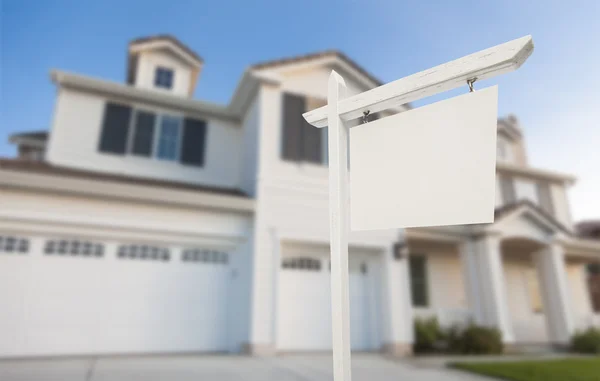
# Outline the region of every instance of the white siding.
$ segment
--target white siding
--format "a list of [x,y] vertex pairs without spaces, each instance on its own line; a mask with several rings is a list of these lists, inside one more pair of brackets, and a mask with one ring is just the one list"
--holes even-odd
[[[284,80],[281,86],[282,91],[290,92],[325,100],[327,99],[327,88],[329,77],[331,73],[331,68],[321,67],[323,68],[312,68],[309,70],[291,72],[284,74]],[[348,91],[347,96],[354,95],[369,89],[345,76],[345,79]]]
[[[240,148],[242,132],[238,125],[223,121],[195,116],[207,121],[205,163],[203,167],[184,166],[177,162],[123,155],[104,154],[98,151],[105,103],[110,100],[97,95],[66,89],[61,89],[58,96],[53,126],[47,153],[47,158],[50,163],[58,165],[117,174],[216,186],[229,187],[239,187],[240,163]],[[153,107],[132,103],[126,103],[134,107],[142,107],[159,113],[163,112],[178,115],[177,111]]]
[[567,196],[567,192],[563,184],[551,184],[551,193],[554,210],[556,219],[568,228],[572,230],[573,224]]
[[[281,159],[282,123],[282,93],[286,91],[322,99],[326,99],[326,88],[330,69],[323,68],[308,72],[299,72],[286,77],[280,87],[264,85],[260,88],[258,106],[260,118],[258,184],[257,188],[256,233],[254,247],[252,315],[251,343],[269,345],[274,343],[274,332],[273,332],[276,295],[271,287],[277,270],[274,259],[277,248],[273,244],[273,240],[269,231],[275,228],[281,240],[290,240],[323,244],[329,242],[328,191],[328,172],[326,166],[306,163],[288,162]],[[350,245],[389,250],[400,234],[396,229],[387,231],[352,233],[350,237]],[[355,88],[359,86],[349,84]]]
[[[192,69],[189,64],[184,62],[171,53],[167,50],[152,50],[139,53],[138,64],[138,68],[135,86],[141,88],[170,93],[170,94],[187,97],[189,94]],[[155,71],[157,67],[162,67],[173,70],[174,74],[173,81],[173,87],[169,89],[155,87],[154,83]]]
[[199,239],[203,237],[228,237],[235,239],[248,236],[251,229],[250,216],[231,213],[165,205],[160,206],[122,201],[108,201],[104,199],[81,198],[76,196],[43,194],[44,193],[15,192],[3,191],[0,200],[0,219],[14,219],[13,226],[19,226],[20,220],[45,226],[44,231],[67,226],[77,228],[79,232],[87,234],[91,231],[99,230],[98,234],[106,236],[133,237],[143,238],[177,236],[180,240]]

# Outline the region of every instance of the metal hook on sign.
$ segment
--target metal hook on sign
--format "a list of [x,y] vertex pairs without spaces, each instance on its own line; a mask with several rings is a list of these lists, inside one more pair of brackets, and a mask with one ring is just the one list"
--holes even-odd
[[474,92],[474,89],[473,84],[476,82],[477,78],[476,76],[475,78],[469,79],[467,81],[468,87],[469,85],[469,90],[470,92]]
[[363,124],[368,123],[368,117],[370,113],[370,110],[367,110],[363,112],[362,122]]

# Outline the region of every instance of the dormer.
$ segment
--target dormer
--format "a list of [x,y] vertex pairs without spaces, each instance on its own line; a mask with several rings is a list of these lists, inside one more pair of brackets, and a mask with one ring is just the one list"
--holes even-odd
[[497,158],[498,162],[520,166],[527,166],[527,162],[523,135],[517,118],[513,115],[509,115],[508,117],[499,119],[498,124],[497,149]]
[[127,83],[135,87],[169,93],[173,95],[185,97],[192,97],[203,63],[202,58],[178,40],[170,36],[154,36],[141,38],[131,41],[128,48]]

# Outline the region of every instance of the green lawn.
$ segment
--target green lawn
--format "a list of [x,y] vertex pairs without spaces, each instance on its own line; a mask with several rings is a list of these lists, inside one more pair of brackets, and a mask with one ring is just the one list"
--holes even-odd
[[450,365],[453,367],[505,380],[518,381],[600,381],[600,357],[596,358],[585,358],[537,361],[498,362],[490,363],[457,363]]

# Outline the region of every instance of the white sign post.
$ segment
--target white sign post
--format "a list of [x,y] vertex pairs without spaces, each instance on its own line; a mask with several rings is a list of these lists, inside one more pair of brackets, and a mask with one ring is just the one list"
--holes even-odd
[[[350,97],[345,98],[346,87],[343,78],[333,70],[329,79],[328,105],[305,113],[303,118],[316,127],[328,127],[332,319],[333,371],[335,381],[351,381],[348,264],[348,237],[350,225],[350,205],[353,230],[365,230],[493,222],[495,178],[497,87],[485,89],[361,125],[350,130],[346,122],[373,113],[379,112],[468,84],[472,88],[473,81],[489,78],[518,69],[533,52],[533,42],[530,35],[464,57]],[[349,144],[351,148],[352,181],[350,190],[347,162]]]

